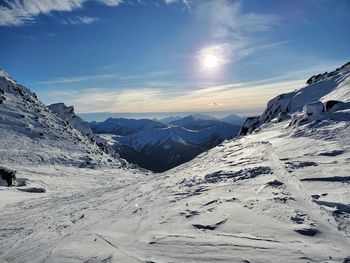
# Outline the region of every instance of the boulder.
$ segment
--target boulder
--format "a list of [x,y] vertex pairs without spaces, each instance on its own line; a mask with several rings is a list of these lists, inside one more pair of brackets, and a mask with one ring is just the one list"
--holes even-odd
[[313,116],[321,114],[325,111],[323,103],[320,101],[316,101],[318,102],[309,103],[304,105],[303,110],[305,115],[308,116]]
[[7,185],[8,186],[12,186],[13,183],[16,178],[16,171],[14,170],[9,169],[5,167],[0,166],[0,177],[1,179],[6,181]]

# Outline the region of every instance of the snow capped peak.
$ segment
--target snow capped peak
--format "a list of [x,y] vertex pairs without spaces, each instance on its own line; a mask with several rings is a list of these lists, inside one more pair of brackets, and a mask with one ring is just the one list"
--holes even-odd
[[218,119],[212,116],[204,114],[192,114],[187,117],[190,117],[193,119],[198,120],[218,120]]
[[227,116],[220,119],[220,121],[235,125],[242,125],[244,122],[246,118],[235,114],[231,114]]
[[153,120],[145,119],[135,119],[115,118],[109,118],[103,122],[97,123],[99,122],[93,122],[89,124],[94,133],[108,133],[118,135],[130,135],[142,131],[167,127],[167,126],[159,122]]
[[36,94],[32,92],[28,89],[18,84],[16,80],[15,80],[7,73],[3,70],[1,68],[0,73],[0,95],[5,92],[11,94],[17,94],[22,97],[23,97],[28,100],[36,100],[37,98]]
[[310,78],[307,82],[308,85],[298,90],[280,95],[274,98],[267,103],[267,107],[261,115],[257,117],[247,119],[242,128],[240,134],[243,135],[252,131],[265,123],[267,123],[276,118],[289,115],[303,110],[303,107],[308,104],[318,101],[325,102],[329,100],[334,100],[346,102],[350,102],[350,61],[341,67],[329,73],[324,73]]
[[67,107],[61,103],[52,105],[51,110],[48,107],[38,100],[37,96],[28,89],[18,84],[3,71],[0,74],[0,161],[4,164],[8,163],[37,164],[57,164],[76,165],[84,167],[97,165],[112,164],[120,165],[120,162],[106,154],[88,137],[82,134],[92,135],[91,130],[80,118],[75,115],[73,107]]
[[93,136],[93,133],[88,124],[75,114],[73,106],[67,106],[63,103],[56,103],[49,106],[48,106],[50,110],[60,118],[65,121],[69,123],[70,125],[84,134],[90,138],[94,137]]
[[4,69],[0,68],[0,77],[5,78],[7,81],[16,83],[16,82]]

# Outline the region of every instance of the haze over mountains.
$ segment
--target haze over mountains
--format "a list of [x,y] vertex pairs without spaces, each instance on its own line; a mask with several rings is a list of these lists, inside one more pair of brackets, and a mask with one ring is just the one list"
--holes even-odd
[[[71,108],[61,104],[46,106],[28,89],[19,84],[4,72],[0,72],[0,164],[18,171],[13,187],[0,186],[0,206],[2,213],[0,219],[0,261],[9,262],[259,262],[349,262],[350,232],[350,184],[350,65],[349,62],[336,70],[314,78],[296,91],[278,96],[269,101],[266,109],[260,116],[248,118],[241,128],[239,137],[228,139],[215,147],[204,152],[192,160],[163,173],[158,174],[133,166],[108,151],[116,145],[126,145],[134,150],[151,149],[155,145],[160,149],[206,145],[211,147],[218,142],[207,138],[221,136],[220,140],[230,132],[222,127],[230,127],[238,133],[235,126],[215,120],[197,119],[192,116],[172,121],[168,124],[147,120],[140,121],[120,119],[107,120],[108,134],[99,135],[106,143],[96,142],[81,119],[77,118]],[[90,127],[93,131],[100,125],[95,123]]]

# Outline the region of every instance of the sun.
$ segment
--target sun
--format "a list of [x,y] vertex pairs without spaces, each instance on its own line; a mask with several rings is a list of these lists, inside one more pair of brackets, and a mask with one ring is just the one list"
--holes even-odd
[[211,70],[209,69],[213,69],[217,67],[218,65],[218,57],[212,54],[207,54],[204,58],[204,64],[205,68]]

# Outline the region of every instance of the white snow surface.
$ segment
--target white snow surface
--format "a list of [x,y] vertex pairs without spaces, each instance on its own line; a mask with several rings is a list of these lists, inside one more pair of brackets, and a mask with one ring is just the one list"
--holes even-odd
[[[350,187],[350,125],[349,110],[325,114],[320,118],[293,125],[289,119],[266,124],[257,132],[225,142],[189,162],[161,174],[114,166],[102,161],[105,156],[93,151],[95,146],[83,140],[84,136],[72,127],[69,132],[61,129],[60,119],[36,100],[30,92],[24,89],[26,95],[21,97],[13,87],[6,88],[4,95],[7,99],[0,106],[0,164],[17,170],[17,187],[0,187],[0,262],[182,262],[348,262],[350,242]],[[95,160],[101,158],[100,165],[86,169],[67,161],[57,161],[62,151],[70,157],[85,156],[86,149],[92,151],[89,156]],[[33,133],[45,130],[44,138],[33,140]],[[34,109],[38,109],[39,121],[34,120]],[[43,158],[37,161],[35,156],[40,153]],[[74,143],[76,137],[82,138],[81,142]],[[0,84],[3,90],[5,80],[1,79]],[[36,103],[26,102],[27,96]],[[45,193],[38,193],[38,189],[46,189]],[[16,114],[25,114],[26,118],[21,118]],[[301,110],[297,114],[304,116]]]
[[114,136],[113,138],[120,143],[128,146],[133,148],[138,151],[140,151],[146,147],[151,147],[156,145],[160,145],[169,140],[184,144],[192,144],[199,145],[205,142],[210,140],[214,136],[218,136],[223,139],[227,138],[234,135],[234,130],[223,129],[218,125],[211,127],[207,128],[196,131],[187,129],[182,127],[168,127],[160,129],[148,130],[142,132],[127,136]]
[[63,103],[56,103],[49,106],[48,106],[50,110],[60,118],[65,121],[66,121],[74,128],[78,130],[87,136],[91,138],[93,137],[93,133],[89,126],[87,122],[83,121],[80,117],[75,114],[73,106],[68,107]]
[[58,164],[88,166],[104,165],[105,163],[109,163],[119,166],[119,161],[114,159],[112,161],[109,156],[102,151],[90,138],[71,126],[68,122],[60,118],[55,114],[46,106],[37,99],[36,95],[26,88],[18,84],[5,73],[0,70],[0,96],[2,97],[0,107],[0,165],[36,164],[41,165]]
[[[82,169],[60,165],[40,166],[15,166],[19,172],[18,177],[27,179],[29,188],[33,185],[45,188],[47,193],[23,193],[19,187],[0,187],[1,202],[0,259],[4,262],[223,262],[341,262],[349,255],[349,220],[348,215],[350,206],[349,177],[350,151],[349,122],[325,122],[316,129],[310,127],[298,130],[286,128],[287,122],[282,122],[251,135],[227,142],[201,155],[192,161],[163,174],[146,174],[126,169]],[[316,235],[306,236],[295,231],[304,231]]]
[[260,126],[278,117],[282,114],[292,114],[303,109],[304,105],[318,101],[320,101],[324,103],[330,100],[336,100],[344,102],[350,102],[350,63],[346,63],[345,65],[329,73],[322,74],[319,80],[298,90],[288,93],[279,95],[268,102],[267,107],[262,114],[254,119],[247,119],[243,126],[245,128],[250,132]]

